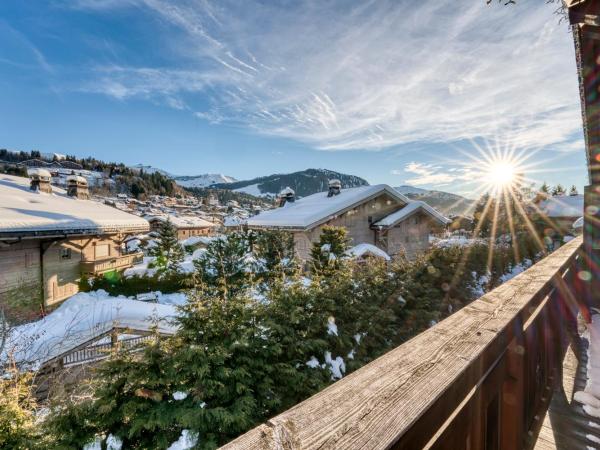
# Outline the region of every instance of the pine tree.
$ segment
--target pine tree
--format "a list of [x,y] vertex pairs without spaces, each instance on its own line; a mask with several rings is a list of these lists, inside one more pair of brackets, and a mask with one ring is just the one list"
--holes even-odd
[[349,248],[350,240],[347,235],[347,230],[343,227],[323,226],[320,237],[318,242],[314,243],[311,251],[311,255],[313,270],[316,274],[334,271],[341,267],[346,253]]
[[562,196],[566,194],[566,191],[564,187],[560,184],[557,184],[552,190],[552,196]]
[[[264,325],[261,304],[241,294],[234,295],[228,290],[228,296],[200,294],[183,307],[180,319],[180,329],[175,338],[177,349],[174,356],[178,368],[177,377],[188,396],[177,404],[177,414],[183,427],[197,432],[199,439],[198,448],[211,449],[223,444],[232,438],[263,421],[276,410],[281,401],[276,389],[274,375],[283,368],[276,361],[284,356],[278,346],[271,343],[268,335],[269,331]],[[287,365],[282,371],[289,371],[294,369]]]
[[199,283],[198,287],[203,291],[211,295],[220,295],[225,298],[232,297],[245,290],[250,288],[254,283],[252,258],[249,237],[246,233],[240,231],[231,233],[224,237],[212,240],[201,257],[194,262],[196,269],[196,276]]
[[293,274],[297,269],[297,264],[294,251],[294,244],[293,235],[289,232],[274,230],[265,230],[257,233],[254,240],[253,246],[253,250],[257,263],[255,270],[256,276],[264,282],[268,284],[277,279],[280,280]]
[[168,219],[160,224],[158,240],[156,242],[156,246],[150,249],[150,255],[156,257],[154,265],[160,272],[170,275],[178,273],[180,264],[184,258],[184,251],[177,238],[177,233],[176,229]]
[[578,195],[578,191],[575,185],[572,185],[570,189],[569,194],[571,196],[576,196]]
[[153,339],[144,344],[141,352],[133,352],[129,350],[120,350],[100,365],[91,385],[93,394],[85,397],[83,401],[69,401],[55,406],[45,426],[54,438],[56,448],[77,448],[98,438],[105,444],[110,435],[123,443],[123,448],[141,448],[166,449],[180,436],[182,429],[176,412],[178,408],[177,394],[180,390],[176,377],[177,369],[172,360],[172,350],[170,340],[162,338],[155,332]]

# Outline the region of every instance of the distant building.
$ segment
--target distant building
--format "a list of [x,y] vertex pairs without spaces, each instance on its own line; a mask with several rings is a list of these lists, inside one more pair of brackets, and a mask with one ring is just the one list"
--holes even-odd
[[443,229],[449,221],[432,207],[423,202],[410,200],[388,185],[364,186],[342,190],[339,181],[333,179],[327,192],[321,192],[296,200],[293,189],[285,189],[280,197],[279,208],[266,211],[247,219],[247,226],[252,229],[273,229],[288,230],[293,233],[296,253],[301,260],[308,260],[313,243],[318,241],[323,226],[328,225],[345,227],[354,246],[364,243],[373,245],[392,257],[402,253],[411,258],[429,248],[429,233],[437,229]]
[[93,276],[112,271],[119,271],[131,266],[140,255],[125,254],[122,250],[122,243],[128,235],[149,231],[148,221],[98,202],[86,200],[88,196],[86,179],[76,176],[69,179],[68,191],[45,184],[46,170],[37,167],[31,171],[31,179],[0,174],[0,305],[12,319],[22,319],[34,317],[77,292],[82,274]]
[[193,236],[203,236],[210,235],[218,225],[196,216],[155,215],[147,217],[151,230],[157,232],[160,228],[161,224],[167,220],[171,222],[177,230],[177,236],[179,240],[183,240]]
[[580,217],[584,216],[584,196],[578,194],[574,195],[569,195],[549,196],[545,199],[541,200],[537,205],[530,208],[530,216],[541,226],[545,228],[545,235],[553,240],[555,247],[562,245],[563,239],[565,235],[569,235],[574,233],[573,225]]

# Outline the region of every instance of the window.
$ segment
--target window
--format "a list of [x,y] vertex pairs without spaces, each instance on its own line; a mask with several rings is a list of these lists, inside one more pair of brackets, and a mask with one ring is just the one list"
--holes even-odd
[[109,245],[107,244],[103,244],[101,245],[96,245],[95,248],[95,259],[103,258],[104,257],[108,257],[110,253],[109,252]]
[[71,259],[72,255],[71,250],[70,248],[60,248],[60,259],[65,260]]

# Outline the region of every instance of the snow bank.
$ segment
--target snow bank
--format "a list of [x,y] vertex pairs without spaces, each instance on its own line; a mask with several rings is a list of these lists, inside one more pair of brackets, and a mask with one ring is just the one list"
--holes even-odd
[[149,268],[149,265],[154,262],[155,258],[153,257],[144,257],[142,262],[131,267],[126,269],[122,274],[127,278],[135,276],[145,277],[150,277],[154,276],[157,272],[157,270],[153,268]]
[[10,330],[5,349],[0,358],[5,360],[9,354],[21,363],[41,364],[109,331],[115,326],[137,330],[149,331],[155,324],[161,333],[171,334],[177,331],[172,319],[176,316],[176,309],[173,305],[150,303],[129,299],[123,296],[112,297],[103,290],[93,292],[77,294],[65,301],[53,312],[41,320],[16,327]]

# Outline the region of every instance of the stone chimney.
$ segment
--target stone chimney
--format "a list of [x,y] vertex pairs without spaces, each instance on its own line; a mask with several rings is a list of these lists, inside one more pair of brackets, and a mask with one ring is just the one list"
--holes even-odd
[[283,207],[287,203],[293,203],[295,200],[295,191],[289,187],[287,187],[281,191],[279,195],[279,207]]
[[328,187],[328,197],[333,197],[331,196],[339,195],[341,191],[341,181],[337,179],[331,179],[333,180],[329,180]]
[[44,169],[38,168],[31,168],[27,170],[27,173],[30,178],[30,189],[34,191],[38,191],[48,193],[52,193],[51,180],[51,176],[50,172]]
[[78,199],[85,200],[89,200],[89,192],[87,179],[81,176],[73,175],[69,175],[67,178],[67,195]]

